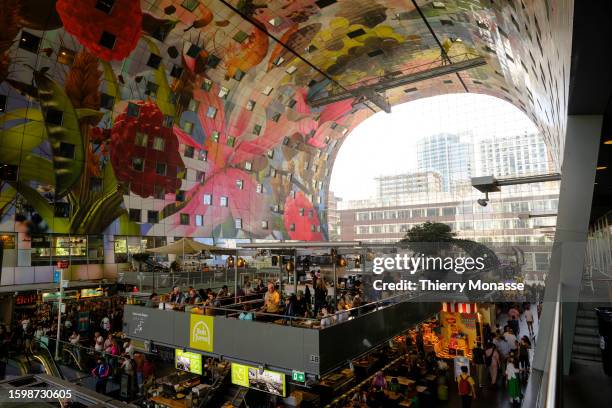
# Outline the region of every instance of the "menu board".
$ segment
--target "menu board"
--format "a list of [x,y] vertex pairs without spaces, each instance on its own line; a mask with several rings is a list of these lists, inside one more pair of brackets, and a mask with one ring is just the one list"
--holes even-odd
[[149,317],[149,313],[139,312],[132,312],[131,317],[131,321],[129,325],[129,331],[130,335],[137,336],[142,336],[148,319]]
[[175,368],[181,370],[200,375],[202,374],[202,355],[196,353],[183,351],[180,349],[175,349]]
[[282,373],[236,363],[231,363],[231,379],[233,384],[250,388],[276,395],[283,397],[286,397],[286,392],[285,375]]

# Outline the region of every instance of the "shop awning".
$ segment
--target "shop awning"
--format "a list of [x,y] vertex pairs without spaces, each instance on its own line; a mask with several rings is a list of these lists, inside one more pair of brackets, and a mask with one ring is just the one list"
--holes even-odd
[[207,252],[213,254],[222,254],[235,253],[235,250],[231,250],[227,248],[223,248],[198,242],[189,238],[184,238],[167,245],[155,248],[146,249],[147,252],[166,254],[182,255],[185,254],[193,254],[201,252]]
[[477,313],[477,303],[464,303],[446,302],[442,302],[442,311],[446,312],[461,313]]

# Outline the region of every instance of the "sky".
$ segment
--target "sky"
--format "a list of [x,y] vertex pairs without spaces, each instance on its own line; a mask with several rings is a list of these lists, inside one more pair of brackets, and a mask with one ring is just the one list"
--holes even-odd
[[424,137],[439,133],[459,133],[471,129],[476,146],[482,138],[508,136],[537,131],[530,119],[521,111],[513,105],[501,99],[481,94],[452,94],[421,99],[393,107],[391,115],[380,111],[363,122],[349,134],[339,150],[332,172],[330,190],[344,200],[366,199],[375,196],[375,176],[398,174],[416,170],[416,141]]

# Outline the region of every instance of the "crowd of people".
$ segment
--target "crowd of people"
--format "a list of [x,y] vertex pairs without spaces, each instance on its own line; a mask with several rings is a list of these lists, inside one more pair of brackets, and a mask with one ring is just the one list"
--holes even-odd
[[231,308],[238,307],[237,317],[241,320],[275,321],[281,319],[284,324],[291,324],[302,319],[319,319],[321,329],[347,320],[352,316],[357,316],[361,311],[360,306],[364,306],[362,286],[358,280],[350,289],[343,289],[338,295],[335,301],[330,293],[329,284],[321,274],[320,270],[312,270],[310,274],[310,283],[305,283],[303,288],[294,293],[285,294],[281,292],[277,283],[270,280],[265,286],[262,280],[246,281],[242,287],[238,285],[236,294],[231,293],[225,284],[219,291],[204,288],[197,289],[191,286],[184,290],[178,286],[173,287],[171,292],[160,296],[156,293],[151,294],[145,305],[149,307],[157,307],[160,302],[168,302],[175,308],[182,309],[186,306],[191,306],[203,309],[205,313],[210,314],[232,311]]

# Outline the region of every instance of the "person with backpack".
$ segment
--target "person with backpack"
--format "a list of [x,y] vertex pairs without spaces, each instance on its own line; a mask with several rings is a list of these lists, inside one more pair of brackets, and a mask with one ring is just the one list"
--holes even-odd
[[472,401],[476,399],[476,395],[475,382],[473,378],[469,375],[467,366],[462,366],[460,375],[457,377],[458,391],[460,397],[462,402],[462,408],[470,408]]

